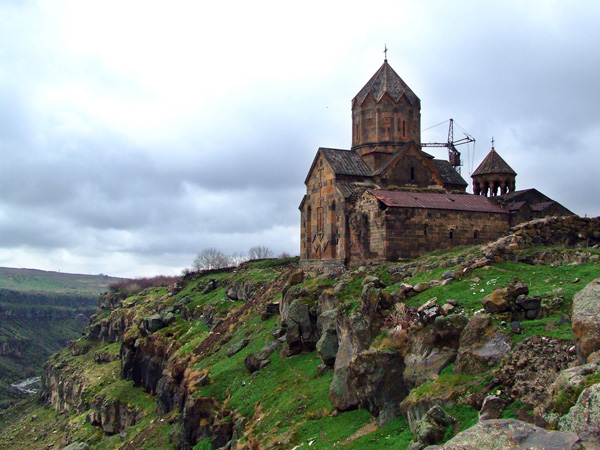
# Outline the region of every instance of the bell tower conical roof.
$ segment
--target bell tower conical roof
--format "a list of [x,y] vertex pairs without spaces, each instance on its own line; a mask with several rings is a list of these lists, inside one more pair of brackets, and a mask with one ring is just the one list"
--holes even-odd
[[490,151],[471,176],[473,181],[473,191],[475,195],[493,196],[505,194],[509,192],[513,192],[516,188],[516,173],[495,150],[492,139],[492,147]]

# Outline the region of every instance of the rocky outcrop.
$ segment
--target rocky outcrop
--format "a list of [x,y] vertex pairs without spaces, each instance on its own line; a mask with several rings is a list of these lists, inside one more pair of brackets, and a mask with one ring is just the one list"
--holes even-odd
[[226,292],[227,297],[232,300],[237,301],[248,301],[254,294],[262,285],[246,280],[241,280],[233,282],[229,287]]
[[0,356],[8,356],[16,358],[21,358],[23,351],[27,349],[31,344],[31,339],[9,339],[0,341]]
[[[505,387],[505,393],[512,399],[517,399],[532,409],[540,405],[546,405],[550,400],[551,392],[548,388],[556,379],[561,371],[568,368],[575,358],[572,343],[540,336],[533,336],[516,345],[512,352],[503,360],[500,366],[494,373],[494,383]],[[543,411],[537,410],[536,416],[541,416]],[[539,417],[537,425],[544,425]]]
[[385,425],[399,414],[399,404],[407,395],[409,390],[402,381],[403,372],[405,368],[404,359],[400,351],[391,351],[379,350],[360,353],[348,364],[346,369],[348,390],[355,394],[359,406],[367,410],[373,415],[380,426]]
[[105,314],[101,309],[91,317],[89,323],[87,333],[87,339],[91,341],[100,341],[110,343],[119,342],[124,335],[127,329],[134,325],[134,321],[136,317],[133,310],[123,308],[117,309],[109,313],[108,317],[102,318]]
[[578,360],[581,365],[586,362],[589,355],[595,351],[600,349],[600,279],[596,279],[579,292],[573,298],[571,312],[571,319]]
[[286,342],[288,355],[294,355],[307,350],[309,351],[314,350],[319,337],[317,325],[317,318],[315,309],[308,305],[314,305],[316,300],[313,296],[300,286],[293,286],[286,291],[280,304],[280,310],[282,326],[286,328]]
[[456,358],[460,336],[468,321],[466,316],[454,314],[446,317],[442,316],[436,317],[432,324],[421,329],[411,329],[408,340],[408,349],[404,359],[406,366],[403,376],[407,388],[412,389],[427,381],[435,379],[442,369],[453,362]]
[[417,424],[414,431],[415,438],[409,447],[409,450],[413,450],[422,449],[428,445],[436,444],[441,441],[445,433],[447,427],[455,423],[456,419],[444,411],[440,406],[436,405],[429,410],[426,414]]
[[583,391],[575,404],[566,415],[560,418],[558,422],[561,430],[574,432],[581,438],[584,443],[586,448],[596,448],[600,447],[600,384],[594,384]]
[[230,413],[222,413],[217,402],[213,398],[207,397],[199,397],[197,398],[188,398],[183,411],[183,444],[180,448],[183,450],[190,450],[201,440],[208,438],[211,440],[211,448],[221,448],[225,446],[231,438],[233,430],[233,422],[227,419]]
[[489,318],[484,315],[477,315],[472,318],[462,332],[459,343],[458,355],[454,368],[457,373],[473,374],[482,372],[499,363],[502,358],[510,351],[512,346],[510,337],[490,322]]
[[577,450],[582,449],[578,436],[571,432],[549,431],[528,423],[513,419],[506,420],[484,420],[459,434],[442,446],[430,446],[425,450],[492,450],[501,449],[524,450],[542,449],[547,450]]
[[163,376],[163,372],[170,356],[174,354],[179,347],[178,342],[167,338],[159,334],[153,334],[142,338],[137,339],[133,336],[123,342],[121,349],[121,378],[133,381],[135,385],[141,386],[144,391],[151,393],[156,393],[157,384]]
[[269,356],[273,353],[279,348],[280,348],[284,341],[284,337],[280,337],[269,344],[256,353],[251,353],[245,358],[244,363],[247,369],[251,374],[263,368],[270,363]]
[[91,405],[92,412],[89,413],[86,419],[90,424],[101,427],[108,435],[118,433],[130,426],[135,425],[139,419],[139,414],[137,410],[128,405],[117,400],[98,397],[94,399]]
[[81,413],[87,410],[89,406],[86,400],[85,393],[90,383],[83,374],[70,370],[64,361],[55,356],[50,359],[44,367],[42,375],[42,388],[41,396],[43,400],[51,405],[54,410],[63,413],[73,412],[77,413]]
[[334,407],[342,411],[354,408],[358,406],[359,400],[356,394],[350,386],[348,367],[352,360],[360,353],[368,349],[373,339],[369,323],[360,312],[354,311],[349,315],[341,313],[336,316],[336,329],[339,345],[335,361],[333,379],[330,388],[329,397],[331,402]]

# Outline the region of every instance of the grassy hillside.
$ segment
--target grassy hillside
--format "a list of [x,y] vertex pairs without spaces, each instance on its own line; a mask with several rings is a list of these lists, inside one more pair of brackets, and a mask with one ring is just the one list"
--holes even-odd
[[[174,449],[181,436],[188,432],[186,414],[175,408],[157,416],[157,405],[164,409],[165,395],[158,395],[147,378],[152,366],[145,365],[137,382],[122,377],[123,340],[130,349],[144,349],[169,360],[166,369],[185,391],[188,399],[213,405],[199,421],[201,428],[219,430],[232,426],[238,449],[334,448],[353,449],[407,448],[413,436],[403,415],[380,427],[365,408],[342,412],[333,408],[328,395],[334,372],[323,369],[316,351],[306,351],[291,357],[279,350],[271,353],[263,369],[250,374],[245,365],[246,358],[264,348],[282,333],[279,314],[265,315],[266,304],[281,301],[290,276],[296,269],[294,260],[254,262],[237,271],[191,275],[175,289],[155,286],[122,298],[119,308],[99,310],[92,320],[100,330],[119,323],[125,327],[118,342],[103,342],[88,335],[50,359],[49,372],[59,380],[68,380],[81,397],[66,399],[78,405],[69,416],[30,400],[0,416],[0,447],[7,449],[59,449],[72,442],[84,441],[93,449]],[[530,248],[522,249],[517,260],[499,262],[481,267],[450,283],[438,283],[406,300],[407,306],[420,306],[435,297],[441,303],[450,298],[458,302],[456,313],[472,317],[481,307],[484,296],[518,278],[529,286],[530,295],[539,296],[548,306],[543,318],[521,321],[522,333],[512,333],[502,317],[492,318],[492,323],[510,335],[515,345],[536,334],[569,342],[573,338],[570,324],[562,318],[569,314],[572,296],[600,274],[600,249]],[[386,285],[383,291],[393,296],[410,284],[441,279],[445,271],[458,270],[462,263],[482,251],[477,246],[430,254],[410,263],[393,263],[354,269],[341,276],[318,275],[304,278],[298,286],[310,295],[305,300],[313,308],[314,299],[338,286],[334,294],[343,312],[360,311],[363,280],[373,275]],[[473,406],[473,398],[481,398],[491,389],[494,366],[487,373],[470,375],[455,372],[451,364],[435,379],[413,389],[405,401],[418,402],[431,395],[455,399],[446,410],[458,420],[445,434],[445,440],[476,422],[478,411]],[[94,419],[116,405],[129,422],[122,429],[105,416],[103,424],[113,431],[106,434]],[[389,328],[384,326],[370,348],[392,348],[395,344]],[[526,416],[529,408],[517,398],[511,398],[504,417]],[[251,299],[239,300],[227,295],[232,286],[251,285],[256,289]],[[195,450],[217,448],[209,434],[197,436]],[[165,321],[155,330],[148,324],[159,316]],[[36,416],[35,442],[30,438],[31,419]],[[554,253],[552,263],[531,263]],[[157,356],[146,360],[155,365]],[[184,392],[179,390],[174,401]]]
[[20,292],[43,292],[45,295],[51,293],[89,295],[96,297],[103,292],[107,291],[109,285],[122,280],[121,278],[112,277],[105,275],[95,275],[73,274],[49,271],[45,271],[32,269],[23,269],[0,267],[0,289],[5,289]]

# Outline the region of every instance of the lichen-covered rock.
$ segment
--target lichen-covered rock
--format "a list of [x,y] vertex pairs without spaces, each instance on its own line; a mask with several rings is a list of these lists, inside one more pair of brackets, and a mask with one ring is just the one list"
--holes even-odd
[[442,446],[430,446],[425,450],[497,450],[501,449],[522,450],[578,450],[582,448],[577,435],[571,432],[549,431],[528,423],[513,419],[506,420],[484,420],[457,435]]
[[487,396],[483,402],[482,406],[479,412],[479,420],[497,419],[501,417],[502,413],[508,404],[509,402],[502,398],[492,394]]
[[347,367],[348,381],[348,386],[356,395],[359,406],[368,410],[376,419],[378,425],[383,426],[396,417],[399,413],[399,403],[408,395],[408,390],[402,381],[402,376],[405,366],[401,352],[393,351],[378,350],[361,353],[354,358]]
[[251,374],[263,368],[267,364],[266,362],[272,353],[274,353],[283,343],[284,339],[278,338],[270,343],[266,346],[257,352],[249,354],[245,359],[244,362],[247,369]]
[[308,305],[301,299],[295,299],[289,306],[285,323],[287,326],[286,340],[288,347],[288,355],[294,355],[306,350],[314,350],[319,337],[316,317],[312,314]]
[[510,300],[507,293],[507,289],[497,289],[482,299],[482,304],[485,311],[491,314],[499,313],[504,312],[509,310],[510,306]]
[[362,314],[358,312],[354,312],[348,316],[345,314],[339,314],[336,319],[336,328],[339,346],[334,365],[334,373],[329,393],[329,397],[331,402],[334,407],[342,411],[354,408],[358,406],[359,401],[354,391],[349,386],[348,366],[353,359],[361,352],[368,349],[373,339],[369,324]]
[[423,292],[429,289],[430,287],[429,283],[425,282],[422,282],[418,283],[414,286],[411,288],[415,291],[413,292],[419,293]]
[[590,283],[573,297],[571,312],[571,318],[578,360],[580,364],[585,363],[589,355],[595,351],[600,349],[600,279],[596,279]]
[[497,364],[511,349],[511,340],[509,336],[501,331],[498,327],[492,325],[488,317],[483,315],[479,315],[472,318],[462,332],[460,339],[457,359],[454,367],[456,372],[460,373],[471,374],[482,372]]
[[427,381],[435,379],[442,369],[453,362],[456,357],[461,333],[468,322],[467,316],[459,315],[446,316],[438,316],[431,325],[413,331],[409,334],[408,349],[405,358],[406,367],[403,377],[407,386],[412,389]]
[[333,366],[335,362],[336,357],[339,345],[337,335],[335,328],[329,328],[324,331],[316,345],[317,354],[318,354],[324,364],[328,366]]
[[446,427],[456,422],[456,419],[444,411],[444,409],[438,405],[434,405],[416,425],[414,432],[415,440],[409,448],[423,448],[429,445],[438,443],[443,438]]
[[591,448],[589,444],[593,444],[597,447],[600,442],[600,384],[596,384],[589,387],[582,392],[574,406],[570,409],[568,413],[559,420],[559,425],[561,430],[575,432],[584,441],[586,448]]
[[226,353],[228,357],[231,357],[239,352],[248,345],[249,341],[249,340],[245,338],[237,341],[228,348]]
[[305,299],[309,301],[313,301],[315,300],[311,294],[299,285],[294,286],[286,290],[281,301],[279,305],[282,322],[285,322],[288,317],[289,313],[289,308],[292,302],[297,299]]

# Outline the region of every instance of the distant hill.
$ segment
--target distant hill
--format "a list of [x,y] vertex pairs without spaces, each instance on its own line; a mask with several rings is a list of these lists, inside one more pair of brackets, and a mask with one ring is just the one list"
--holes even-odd
[[110,284],[124,280],[119,278],[102,275],[92,275],[72,274],[31,269],[2,268],[0,270],[0,407],[23,395],[9,385],[25,378],[39,375],[48,356],[66,346],[70,340],[79,337],[88,319],[96,309],[98,296],[109,289]]
[[112,277],[103,274],[97,275],[74,274],[33,269],[24,269],[0,267],[0,289],[6,289],[21,292],[68,293],[98,295],[103,292],[107,291],[110,284],[123,280],[122,278]]

